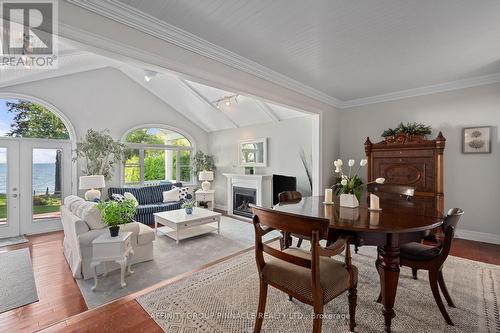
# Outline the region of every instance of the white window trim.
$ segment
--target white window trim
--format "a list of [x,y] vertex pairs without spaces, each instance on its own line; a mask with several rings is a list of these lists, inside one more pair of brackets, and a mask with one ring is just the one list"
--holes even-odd
[[[124,160],[120,164],[120,184],[122,187],[129,186],[145,186],[161,182],[161,180],[144,182],[144,150],[149,149],[168,150],[172,150],[176,152],[176,182],[180,177],[180,166],[179,151],[184,150],[190,151],[191,158],[196,152],[196,147],[195,142],[192,136],[177,128],[168,125],[158,124],[145,124],[136,126],[126,131],[122,137],[121,142],[128,148],[139,150],[139,159],[140,181],[137,183],[125,183],[124,174]],[[180,134],[190,142],[191,146],[160,145],[154,144],[126,143],[126,139],[127,135],[135,130],[143,128],[155,128],[166,129]],[[196,177],[190,172],[190,181],[186,183],[181,181],[185,187],[197,185]]]

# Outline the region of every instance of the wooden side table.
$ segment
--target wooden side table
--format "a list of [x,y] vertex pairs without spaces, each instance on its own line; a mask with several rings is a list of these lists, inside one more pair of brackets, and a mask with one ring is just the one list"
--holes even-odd
[[200,202],[210,202],[210,203],[208,208],[213,211],[214,209],[215,194],[215,190],[209,190],[205,191],[201,189],[200,189],[195,192],[195,200],[197,203]]
[[133,249],[131,243],[131,238],[132,232],[120,232],[117,237],[111,237],[109,232],[105,232],[92,241],[92,260],[90,266],[93,272],[94,278],[94,286],[90,289],[93,291],[97,288],[98,281],[96,268],[100,263],[104,263],[104,267],[105,271],[103,276],[107,276],[107,271],[106,262],[115,262],[119,264],[121,269],[121,288],[127,286],[124,280],[125,270],[127,267],[127,273],[132,274],[133,272],[130,267],[131,257],[133,254]]

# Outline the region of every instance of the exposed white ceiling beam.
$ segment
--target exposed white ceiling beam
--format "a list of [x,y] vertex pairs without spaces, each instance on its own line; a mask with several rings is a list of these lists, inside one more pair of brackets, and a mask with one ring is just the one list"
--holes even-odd
[[162,94],[158,93],[153,89],[151,89],[151,85],[146,84],[142,76],[139,78],[126,67],[128,66],[120,66],[118,69],[149,92],[161,100],[173,109],[185,116],[187,112],[187,118],[191,118],[196,124],[198,126],[205,131],[208,132],[212,131],[213,129],[206,126],[204,121],[199,116],[192,112],[185,110],[178,110],[173,107],[172,106],[169,101],[165,99],[165,98]]
[[199,99],[210,107],[210,109],[217,113],[224,115],[224,116],[235,128],[239,128],[239,125],[235,122],[221,110],[216,108],[208,99],[195,88],[185,80],[184,79],[178,78],[181,83],[192,92],[192,94],[196,96]]
[[269,105],[262,101],[258,99],[253,99],[255,102],[264,113],[274,122],[280,122],[281,120],[275,112],[269,106]]
[[0,88],[2,88],[21,84],[34,82],[47,79],[55,78],[68,75],[100,69],[105,67],[109,67],[108,64],[103,63],[101,64],[94,64],[78,66],[72,66],[69,68],[54,70],[46,70],[32,74],[24,75],[8,80],[4,81],[0,79]]

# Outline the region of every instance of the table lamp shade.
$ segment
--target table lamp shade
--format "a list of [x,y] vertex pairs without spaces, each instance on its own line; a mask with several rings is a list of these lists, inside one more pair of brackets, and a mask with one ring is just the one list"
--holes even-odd
[[199,174],[199,180],[202,181],[212,181],[214,178],[214,173],[211,171],[201,171]]
[[203,192],[204,191],[208,191],[210,188],[210,182],[208,181],[212,181],[214,178],[214,173],[211,171],[201,171],[199,174],[199,180],[204,182],[201,184]]
[[103,175],[92,175],[90,176],[81,176],[79,179],[79,189],[88,190],[85,194],[85,199],[89,201],[99,201],[101,196],[101,192],[97,189],[105,187],[105,179]]
[[90,176],[81,176],[79,179],[79,189],[85,190],[86,189],[93,189],[104,188],[105,186],[105,179],[103,175],[92,175]]

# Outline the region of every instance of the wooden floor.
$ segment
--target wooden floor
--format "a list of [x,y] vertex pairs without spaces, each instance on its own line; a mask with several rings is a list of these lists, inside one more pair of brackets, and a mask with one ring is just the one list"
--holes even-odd
[[[194,271],[186,273],[97,308],[87,311],[87,307],[62,253],[63,232],[58,232],[28,237],[29,243],[0,248],[0,252],[9,251],[25,247],[29,247],[32,258],[39,300],[38,302],[0,314],[0,332],[31,332],[43,329],[43,332],[161,332],[161,330],[136,301],[137,297],[159,287],[186,277],[197,271],[213,265],[250,249],[244,250],[206,265]],[[500,245],[496,245],[459,239],[455,239],[452,246],[451,255],[493,264],[500,265]]]
[[29,242],[22,244],[0,248],[0,252],[10,251],[21,248],[29,247],[31,256],[39,301],[4,313],[0,314],[0,332],[32,332],[48,326],[72,316],[87,311],[86,305],[62,252],[62,246],[63,232],[57,232],[28,237]]

